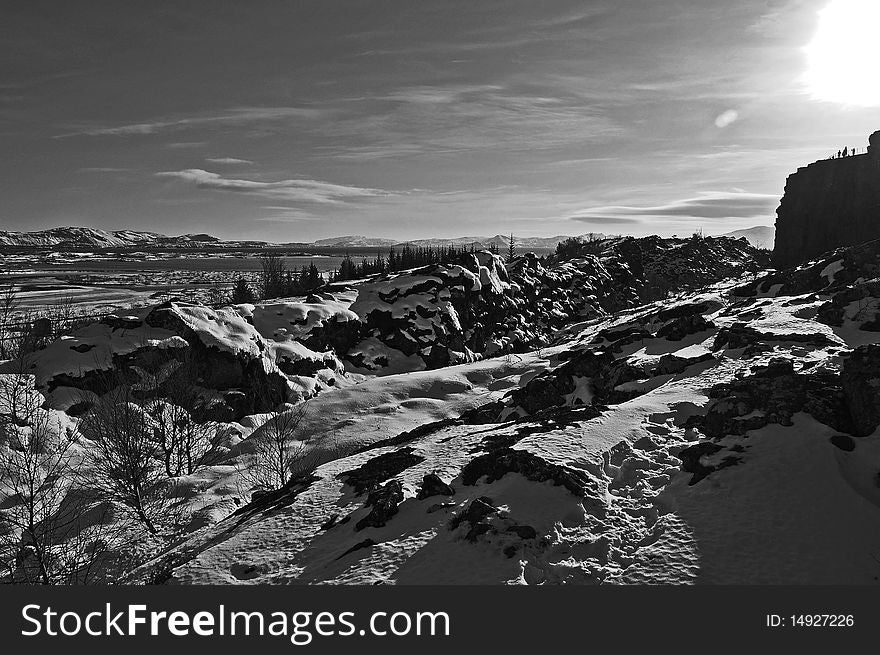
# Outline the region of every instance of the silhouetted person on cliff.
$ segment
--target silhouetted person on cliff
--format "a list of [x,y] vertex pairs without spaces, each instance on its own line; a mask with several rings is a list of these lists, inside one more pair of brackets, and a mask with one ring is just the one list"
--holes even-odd
[[837,152],[837,158],[841,158],[841,154],[842,152],[843,151],[839,150]]
[[843,150],[843,157],[847,157],[848,155],[848,150],[846,146]]

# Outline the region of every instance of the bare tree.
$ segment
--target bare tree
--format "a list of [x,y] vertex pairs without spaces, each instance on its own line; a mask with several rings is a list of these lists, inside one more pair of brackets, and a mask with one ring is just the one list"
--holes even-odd
[[[184,474],[190,475],[206,463],[212,451],[216,428],[214,424],[204,420],[204,409],[202,399],[191,383],[193,376],[187,375],[182,376],[178,373],[163,384],[164,399],[158,399],[146,404],[147,409],[155,424],[154,434],[159,446],[166,473],[170,477],[177,477]],[[185,361],[183,368],[189,369]]]
[[261,294],[263,299],[268,299],[280,297],[283,293],[284,280],[285,276],[285,267],[283,258],[279,255],[275,253],[268,252],[260,257],[261,270]]
[[83,419],[83,433],[94,441],[86,459],[85,481],[105,500],[119,503],[152,534],[158,533],[160,527],[176,517],[176,503],[174,488],[165,475],[161,461],[161,444],[155,439],[155,424],[134,395],[130,386],[121,384]]
[[266,492],[282,488],[292,479],[309,473],[314,467],[310,466],[306,457],[306,448],[300,426],[307,410],[307,403],[303,402],[290,409],[273,411],[266,422],[248,440],[252,446],[252,460],[247,464],[237,466],[241,484],[245,489]]
[[17,291],[13,285],[9,284],[0,291],[0,359],[10,359],[18,354],[14,352],[13,343],[14,342],[13,323],[14,317],[19,306]]
[[33,377],[21,374],[0,376],[0,487],[3,499],[0,515],[0,559],[3,569],[2,578],[5,582],[39,584],[86,584],[101,570],[104,553],[114,545],[113,530],[105,519],[107,507],[76,488],[73,482],[76,463],[76,431],[64,425],[48,411],[41,408],[42,398],[33,388]]
[[159,453],[168,477],[178,477],[185,474],[189,476],[205,463],[213,448],[213,442],[217,432],[215,424],[206,420],[205,404],[202,396],[193,384],[199,374],[191,353],[187,352],[183,360],[170,356],[149,372],[139,367],[132,367],[139,379],[131,388],[144,400],[137,400],[152,420],[153,436],[159,448]]

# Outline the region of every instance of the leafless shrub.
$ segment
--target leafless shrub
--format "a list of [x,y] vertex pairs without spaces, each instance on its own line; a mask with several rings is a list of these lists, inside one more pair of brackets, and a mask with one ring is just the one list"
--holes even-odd
[[167,476],[176,477],[183,475],[190,475],[206,463],[211,452],[216,431],[214,425],[205,422],[199,423],[184,403],[176,403],[177,398],[169,397],[169,400],[156,400],[147,405],[149,413],[155,424],[154,435],[156,439]]
[[0,289],[0,359],[6,360],[15,357],[13,345],[14,340],[13,325],[13,318],[19,306],[17,290],[10,284]]
[[161,528],[174,522],[180,511],[179,501],[175,496],[175,485],[167,479],[162,463],[161,443],[155,437],[155,424],[133,393],[130,386],[121,383],[83,419],[83,432],[93,443],[86,457],[86,482],[105,500],[118,503],[151,534],[157,534]]
[[183,361],[170,357],[159,365],[151,374],[137,367],[136,372],[140,380],[132,386],[144,400],[139,401],[153,422],[153,435],[157,443],[167,476],[172,478],[192,474],[200,467],[206,464],[213,447],[213,441],[216,434],[216,425],[206,419],[205,402],[193,382],[199,376],[191,356],[187,355]]
[[306,413],[307,403],[303,402],[290,409],[272,412],[264,425],[248,440],[253,448],[250,463],[237,465],[240,495],[245,496],[245,491],[266,492],[283,488],[291,479],[308,474],[314,467],[306,457],[306,448],[300,426]]
[[79,459],[76,453],[77,433],[40,407],[42,398],[34,391],[31,376],[15,374],[0,376],[0,495],[0,560],[3,570],[0,576],[4,582],[38,584],[85,584],[93,580],[103,568],[104,553],[116,542],[116,533],[105,517],[108,507],[74,486],[74,471]]

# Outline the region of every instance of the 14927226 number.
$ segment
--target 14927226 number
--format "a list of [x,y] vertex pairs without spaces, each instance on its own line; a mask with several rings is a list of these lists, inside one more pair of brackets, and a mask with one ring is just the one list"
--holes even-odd
[[855,624],[853,615],[836,614],[796,614],[790,616],[791,626],[795,627],[851,627]]

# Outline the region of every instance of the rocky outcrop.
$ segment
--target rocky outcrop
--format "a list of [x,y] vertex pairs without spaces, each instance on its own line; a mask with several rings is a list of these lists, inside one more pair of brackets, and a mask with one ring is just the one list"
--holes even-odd
[[872,344],[857,348],[843,363],[842,372],[843,388],[852,417],[853,433],[857,436],[867,436],[874,432],[880,424],[880,345]]
[[777,210],[776,237],[773,258],[774,264],[779,268],[795,265],[831,249],[880,238],[880,132],[875,132],[870,138],[868,153],[839,159],[820,160],[798,170],[787,179],[783,198]]
[[[665,299],[670,293],[699,287],[761,267],[760,254],[744,240],[715,238],[665,239],[628,237],[605,240],[597,252],[562,261],[528,254],[508,263],[490,252],[468,253],[456,264],[437,264],[354,282],[328,285],[311,296],[213,309],[179,301],[138,310],[129,316],[110,316],[52,344],[32,356],[28,364],[40,387],[48,392],[68,388],[104,393],[120,383],[140,385],[146,377],[159,396],[165,380],[185,379],[204,393],[214,419],[231,420],[311,397],[352,373],[382,375],[438,368],[547,345],[558,331],[576,320],[592,320],[649,301]],[[697,306],[658,315],[663,337],[675,342],[713,327],[701,316],[710,308]],[[639,376],[620,363],[605,373],[608,391]],[[641,329],[616,335],[607,334],[613,352],[651,333]],[[579,396],[587,391],[580,381],[564,380],[559,390]]]

